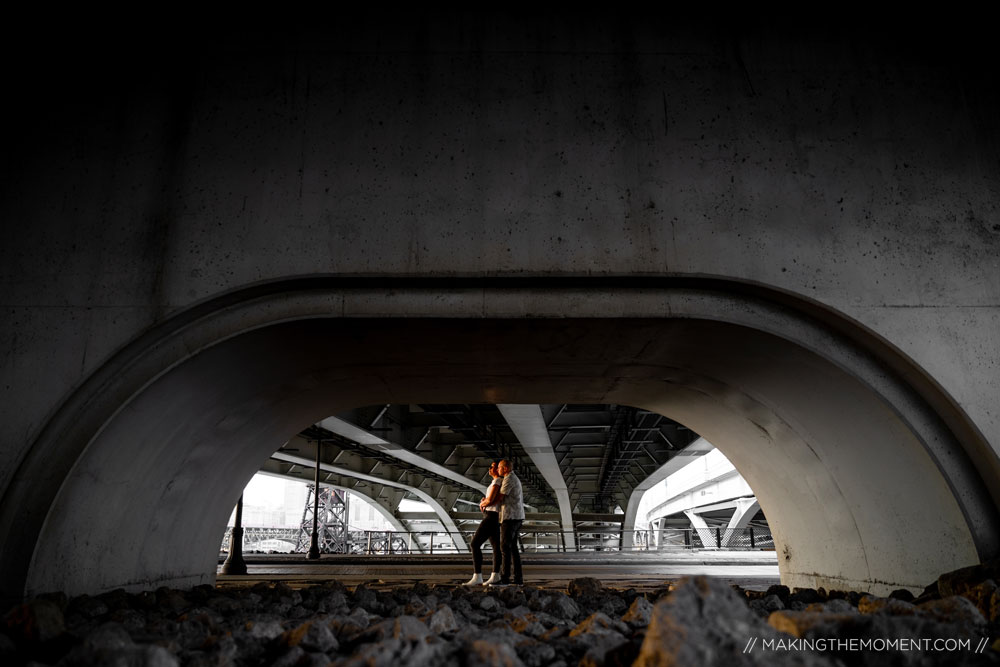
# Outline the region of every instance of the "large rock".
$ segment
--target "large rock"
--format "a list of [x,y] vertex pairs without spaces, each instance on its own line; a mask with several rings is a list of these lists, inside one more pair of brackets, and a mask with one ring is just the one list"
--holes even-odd
[[683,579],[670,595],[656,604],[638,657],[634,663],[635,667],[654,667],[700,665],[709,666],[776,665],[833,665],[827,657],[817,654],[761,651],[763,640],[775,641],[789,638],[765,624],[729,586],[720,580],[700,576]]
[[327,623],[315,619],[302,624],[282,634],[278,640],[287,647],[298,646],[309,652],[329,652],[336,651],[339,647],[339,642]]
[[[781,610],[772,613],[768,618],[768,624],[776,630],[800,638],[808,636],[815,628],[839,628],[843,623],[850,622],[858,613],[830,613],[819,611],[803,611]],[[833,633],[839,632],[833,629]]]
[[166,614],[178,615],[193,606],[190,600],[180,591],[163,587],[156,590],[157,607]]
[[630,628],[624,622],[613,619],[601,612],[595,612],[577,625],[574,629],[570,631],[569,636],[574,637],[583,634],[597,634],[601,635],[613,633],[622,636],[626,636],[630,634]]
[[322,613],[337,614],[343,613],[349,609],[349,605],[347,597],[344,591],[340,590],[334,590],[329,592],[318,600],[316,608],[318,612]]
[[538,590],[533,590],[527,597],[526,604],[532,611],[539,611],[544,609],[548,605],[552,598],[550,594],[544,591]]
[[280,636],[284,633],[284,629],[280,622],[275,618],[265,616],[261,616],[247,621],[244,627],[248,635],[256,639],[268,640],[272,640]]
[[109,608],[107,604],[103,599],[82,595],[72,600],[68,605],[67,613],[72,614],[79,614],[88,619],[96,619],[109,613]]
[[526,667],[547,667],[553,663],[556,657],[556,653],[555,648],[548,643],[534,640],[527,640],[518,643],[515,647],[516,653]]
[[63,634],[65,627],[65,620],[59,605],[49,600],[36,598],[13,608],[5,616],[3,621],[6,632],[16,643],[26,642],[33,643],[50,641]]
[[240,600],[223,595],[218,595],[209,598],[203,603],[206,607],[224,615],[231,615],[242,611],[245,607]]
[[[629,641],[617,632],[595,636],[593,641],[589,642],[587,649],[579,663],[580,667],[603,667],[614,664],[610,657],[616,655],[628,655],[631,659],[636,657],[636,651],[622,651],[630,645]],[[631,660],[624,664],[631,664]]]
[[350,667],[402,667],[408,665],[432,665],[441,664],[441,657],[449,651],[450,647],[445,643],[430,644],[423,640],[411,640],[399,638],[393,638],[374,643],[365,644],[359,647],[352,656],[335,664],[339,666]]
[[916,615],[920,613],[918,607],[910,602],[895,598],[884,598],[875,596],[865,595],[858,602],[857,610],[861,613],[865,614],[880,613],[892,615]]
[[568,585],[567,591],[569,595],[573,597],[590,596],[598,595],[604,591],[603,585],[599,580],[589,577],[572,579]]
[[972,632],[984,629],[987,623],[986,618],[980,613],[975,604],[965,597],[957,595],[923,603],[918,605],[919,609],[929,614],[941,623],[956,624],[968,629]]
[[119,623],[131,634],[141,634],[144,630],[146,626],[147,620],[144,614],[134,609],[125,608],[116,610],[109,614],[109,620]]
[[817,603],[825,602],[827,598],[825,591],[809,588],[795,588],[784,602],[787,607],[790,607],[798,601],[806,605]]
[[896,589],[890,593],[888,597],[901,600],[907,602],[911,602],[916,598],[911,591],[907,589]]
[[422,640],[431,634],[430,628],[416,617],[404,615],[379,622],[360,634],[354,641],[355,644],[359,642],[379,642],[388,639]]
[[452,609],[447,604],[441,604],[433,613],[429,614],[425,621],[430,632],[437,634],[459,630],[459,623]]
[[771,612],[778,611],[784,609],[785,607],[780,597],[774,593],[757,599],[749,600],[749,607],[765,620]]
[[595,598],[582,597],[579,601],[580,605],[586,609],[593,610],[587,603],[592,600],[597,602],[596,609],[612,617],[618,617],[626,611],[629,605],[616,592]]
[[472,640],[462,646],[462,656],[464,667],[524,667],[524,664],[513,647],[504,643],[498,643],[485,640]]
[[557,618],[568,620],[574,620],[580,615],[580,610],[577,604],[570,598],[564,594],[556,592],[552,596],[550,600],[543,610]]
[[956,595],[961,595],[968,590],[989,579],[996,581],[1000,580],[1000,558],[988,562],[962,568],[940,575],[937,580],[937,592],[943,598]]
[[180,663],[177,657],[163,647],[156,645],[138,645],[99,650],[80,645],[68,654],[59,664],[69,667],[93,665],[105,665],[117,667],[178,667]]
[[842,613],[855,614],[859,613],[859,610],[844,599],[833,599],[826,602],[819,602],[811,604],[806,607],[806,611],[832,613],[838,614]]
[[973,603],[987,621],[995,621],[997,618],[992,609],[992,601],[997,595],[1000,590],[994,580],[989,579],[966,590],[962,595]]
[[359,584],[355,589],[353,595],[355,605],[361,607],[370,612],[378,613],[379,608],[377,592],[363,584]]
[[275,656],[266,663],[271,667],[297,667],[300,662],[305,657],[306,653],[301,647],[295,646],[286,649]]
[[84,638],[83,645],[88,648],[101,651],[106,650],[114,650],[134,646],[134,643],[129,633],[120,624],[113,622],[108,622],[99,626],[92,631]]
[[771,586],[766,590],[765,596],[776,595],[783,603],[787,600],[791,593],[790,589],[784,585],[776,584]]
[[648,626],[652,614],[653,606],[645,597],[641,596],[634,599],[631,605],[622,617],[622,621],[634,627],[644,627]]
[[539,614],[534,613],[527,606],[519,606],[509,610],[505,615],[505,619],[509,622],[510,627],[513,631],[533,638],[537,638],[541,636],[546,632],[546,628],[539,618]]
[[[200,648],[203,653],[207,656],[210,664],[215,665],[232,665],[236,663],[237,657],[240,653],[241,647],[246,651],[247,655],[257,652],[253,649],[262,648],[256,645],[252,647],[238,646],[236,641],[230,633],[210,637],[204,642]],[[191,664],[187,661],[181,661],[186,663]]]

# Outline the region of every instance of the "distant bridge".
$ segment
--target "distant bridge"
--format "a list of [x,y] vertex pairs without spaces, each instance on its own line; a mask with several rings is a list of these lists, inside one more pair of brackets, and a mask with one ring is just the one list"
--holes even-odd
[[[275,540],[288,543],[290,550],[294,550],[300,533],[300,528],[296,527],[244,527],[243,546],[245,551],[265,550],[260,545],[271,540]],[[233,527],[227,527],[220,548],[221,552],[229,552]]]

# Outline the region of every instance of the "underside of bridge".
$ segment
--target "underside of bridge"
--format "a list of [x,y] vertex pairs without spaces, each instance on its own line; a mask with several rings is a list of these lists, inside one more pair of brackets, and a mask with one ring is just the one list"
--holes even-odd
[[[702,447],[687,447],[698,437],[690,429],[657,413],[621,405],[550,404],[546,405],[444,404],[398,405],[388,404],[357,408],[328,418],[304,430],[284,445],[262,466],[262,472],[298,480],[313,480],[318,452],[322,484],[348,489],[379,505],[384,514],[393,516],[404,531],[421,531],[423,521],[472,532],[482,518],[477,506],[490,482],[489,463],[509,459],[524,488],[529,527],[535,532],[544,532],[543,545],[564,550],[578,548],[581,530],[588,535],[586,547],[621,546],[622,537],[636,528],[635,506],[645,490],[706,450]],[[427,502],[434,511],[428,516],[422,513],[401,514],[398,507],[404,498]],[[467,545],[460,538],[455,547],[464,550]],[[418,543],[420,551],[429,545]]]
[[922,587],[942,572],[1000,556],[1000,132],[1000,98],[988,40],[926,40],[916,33],[781,22],[689,21],[610,10],[606,16],[358,15],[326,26],[185,33],[184,39],[51,32],[45,45],[5,42],[4,73],[17,98],[3,150],[0,329],[0,598],[56,590],[79,593],[212,583],[227,516],[256,471],[309,477],[318,453],[322,483],[367,495],[400,530],[419,519],[398,511],[402,498],[420,498],[445,528],[461,528],[485,488],[491,459],[514,458],[532,514],[574,547],[585,523],[607,524],[627,548],[640,494],[712,443],[747,479],[771,528],[784,584],[877,591]]
[[[51,447],[68,447],[59,459],[73,464],[56,471],[50,459],[38,459],[38,475],[62,474],[62,484],[21,485],[22,507],[45,510],[21,513],[19,550],[5,549],[7,584],[38,592],[52,588],[79,591],[212,581],[221,533],[236,496],[262,465],[309,464],[320,441],[328,483],[379,486],[366,494],[392,504],[409,492],[437,505],[445,522],[461,498],[476,502],[485,488],[484,470],[493,456],[512,456],[524,474],[527,501],[536,511],[563,512],[561,527],[572,541],[572,512],[627,510],[644,481],[680,454],[696,432],[721,449],[748,480],[771,524],[783,579],[789,584],[863,589],[916,587],[939,572],[978,560],[980,552],[997,548],[989,487],[936,409],[891,367],[901,362],[860,331],[836,331],[833,317],[794,311],[771,295],[736,295],[721,284],[662,288],[651,296],[668,317],[528,319],[301,317],[341,289],[310,284],[296,295],[294,284],[222,309],[207,308],[201,317],[167,333],[94,387],[82,406],[90,416],[109,410],[87,446],[73,452],[77,429],[95,427],[85,419],[71,419]],[[654,307],[649,289],[602,292],[594,286],[580,314],[631,300],[633,312]],[[195,341],[237,321],[247,330],[191,351]],[[89,520],[102,508],[120,508],[113,523]],[[274,312],[275,303],[295,303],[300,317]],[[575,414],[574,405],[621,406]],[[127,385],[136,389],[124,404],[115,399]],[[147,378],[152,356],[164,371]],[[408,309],[412,300],[397,291],[399,308]],[[352,294],[364,302],[376,295],[362,291]]]

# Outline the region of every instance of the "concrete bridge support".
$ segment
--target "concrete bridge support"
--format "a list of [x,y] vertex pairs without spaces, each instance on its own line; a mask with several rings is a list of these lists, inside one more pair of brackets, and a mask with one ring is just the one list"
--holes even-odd
[[749,524],[752,518],[760,510],[759,501],[755,498],[751,499],[735,499],[736,508],[724,532],[724,537],[723,546],[729,546],[735,537],[740,534]]
[[644,481],[637,485],[630,496],[625,511],[625,516],[622,529],[622,549],[628,549],[632,547],[634,539],[634,533],[638,510],[643,494],[657,484],[664,481],[672,474],[690,463],[697,458],[714,449],[713,445],[703,438],[700,438],[685,448],[670,460],[647,477]]
[[465,17],[348,22],[333,30],[262,40],[259,33],[191,40],[183,56],[153,41],[115,59],[80,48],[8,73],[22,103],[12,108],[0,208],[0,351],[0,494],[0,590],[5,598],[57,588],[71,593],[211,582],[224,522],[244,483],[280,444],[309,424],[356,406],[399,402],[610,403],[652,410],[683,423],[720,448],[753,486],[774,532],[785,583],[874,590],[922,586],[941,571],[1000,555],[1000,380],[1000,139],[1000,96],[993,73],[962,43],[926,58],[918,44],[889,44],[866,33],[826,34],[816,43],[779,27],[717,26],[615,16],[609,21],[519,23]]
[[702,547],[709,550],[718,548],[715,531],[710,527],[702,516],[696,512],[691,510],[686,510],[684,513],[697,533],[702,543]]
[[560,516],[561,544],[566,551],[576,550],[576,539],[571,506],[566,484],[555,457],[552,444],[539,405],[498,405],[499,409],[529,456],[555,494]]

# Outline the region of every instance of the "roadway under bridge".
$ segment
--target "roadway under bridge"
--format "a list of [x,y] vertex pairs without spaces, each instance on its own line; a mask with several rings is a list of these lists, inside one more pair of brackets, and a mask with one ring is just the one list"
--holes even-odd
[[518,457],[532,511],[546,516],[563,543],[581,541],[581,515],[629,517],[634,495],[702,438],[722,450],[752,487],[769,522],[784,584],[877,591],[922,587],[940,573],[1000,555],[1000,95],[988,39],[965,26],[953,42],[939,24],[911,31],[751,20],[691,21],[619,12],[568,18],[543,13],[528,21],[497,15],[357,14],[328,26],[169,31],[170,38],[50,28],[46,45],[7,40],[3,66],[10,104],[0,205],[0,429],[0,594],[5,600],[56,589],[76,593],[214,583],[220,538],[239,493],[257,470],[290,475],[319,456],[325,484],[368,494],[403,529],[400,498],[428,500],[438,521],[456,526],[485,487],[485,465],[497,452]]

